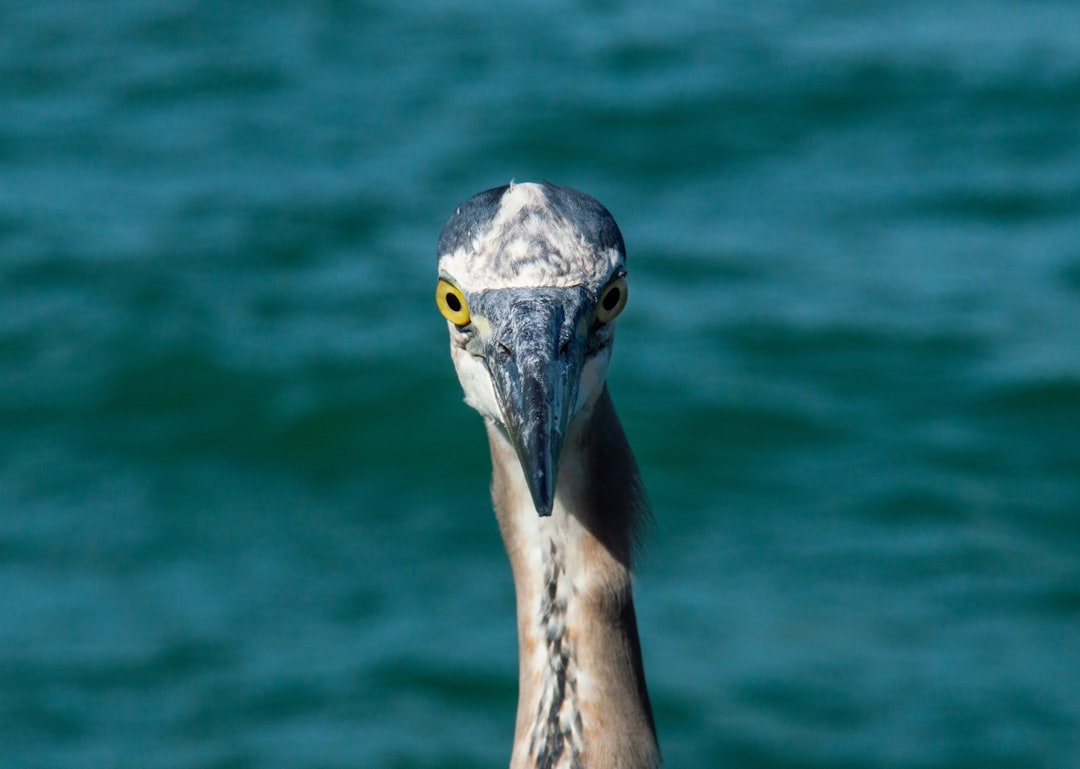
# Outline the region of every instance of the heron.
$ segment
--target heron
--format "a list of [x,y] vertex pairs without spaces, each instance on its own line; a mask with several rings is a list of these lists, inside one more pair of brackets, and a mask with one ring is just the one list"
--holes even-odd
[[631,562],[639,530],[648,513],[639,471],[605,384],[616,320],[628,302],[625,244],[611,213],[592,196],[547,182],[513,183],[479,193],[458,206],[439,235],[436,304],[448,323],[451,355],[466,400],[484,419],[491,454],[493,507],[511,566],[516,599],[519,661],[519,693],[510,769],[637,769],[662,765],[646,683],[631,586]]

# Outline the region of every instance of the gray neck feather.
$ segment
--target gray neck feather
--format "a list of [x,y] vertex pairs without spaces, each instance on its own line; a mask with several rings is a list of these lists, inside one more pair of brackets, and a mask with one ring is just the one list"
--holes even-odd
[[637,530],[648,513],[636,464],[605,388],[590,413],[577,415],[564,444],[555,509],[551,518],[540,518],[533,508],[515,452],[498,426],[488,423],[493,463],[493,496],[496,512],[513,571],[517,601],[520,671],[518,712],[511,769],[636,769],[661,765],[645,680],[631,590],[630,566]]

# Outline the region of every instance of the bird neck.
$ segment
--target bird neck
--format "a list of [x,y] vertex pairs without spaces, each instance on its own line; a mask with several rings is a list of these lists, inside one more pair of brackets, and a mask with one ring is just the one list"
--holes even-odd
[[660,766],[660,757],[645,681],[631,589],[630,564],[636,526],[646,511],[637,468],[605,387],[592,409],[575,417],[564,444],[554,508],[550,518],[537,515],[514,449],[499,426],[487,424],[494,469],[492,490],[497,516],[512,568],[516,592],[520,666],[519,699],[511,769],[597,769],[604,766],[631,769]]

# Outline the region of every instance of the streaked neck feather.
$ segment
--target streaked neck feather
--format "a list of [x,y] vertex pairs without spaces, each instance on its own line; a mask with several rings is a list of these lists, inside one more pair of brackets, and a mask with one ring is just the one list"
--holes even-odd
[[520,670],[518,710],[511,769],[651,769],[661,764],[645,681],[631,590],[630,564],[637,528],[647,514],[639,474],[606,388],[590,411],[574,418],[564,447],[554,510],[546,519],[536,514],[516,454],[499,426],[487,423],[494,470],[492,492],[497,516],[513,572],[517,602]]

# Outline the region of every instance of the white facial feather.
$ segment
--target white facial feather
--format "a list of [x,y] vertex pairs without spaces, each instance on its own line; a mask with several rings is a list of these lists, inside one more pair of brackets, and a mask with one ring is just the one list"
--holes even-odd
[[489,372],[484,361],[468,352],[454,337],[462,334],[453,325],[448,323],[451,336],[451,357],[463,389],[465,402],[483,416],[500,423],[504,420]]

